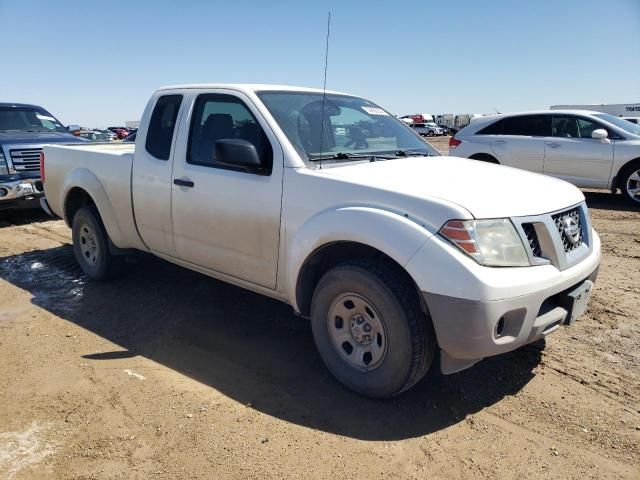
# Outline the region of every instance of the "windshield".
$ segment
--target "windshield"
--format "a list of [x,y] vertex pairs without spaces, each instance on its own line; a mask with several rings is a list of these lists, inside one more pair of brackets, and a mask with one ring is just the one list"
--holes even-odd
[[45,110],[34,107],[18,106],[4,107],[3,105],[0,109],[0,131],[5,132],[67,132],[61,123]]
[[440,155],[437,151],[423,140],[402,122],[376,105],[364,99],[344,95],[326,94],[323,107],[323,93],[305,92],[262,92],[258,95],[302,157],[313,160],[339,154],[351,157],[378,154],[395,154],[400,151],[405,153],[431,155]]
[[598,113],[593,115],[612,124],[624,130],[629,133],[640,136],[640,125],[635,124],[624,119],[607,114],[601,113],[603,114]]

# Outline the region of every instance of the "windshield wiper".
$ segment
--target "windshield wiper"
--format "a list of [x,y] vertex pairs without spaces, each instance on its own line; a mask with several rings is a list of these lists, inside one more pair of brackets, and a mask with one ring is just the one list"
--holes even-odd
[[435,156],[431,153],[427,152],[423,152],[406,150],[398,150],[395,152],[395,156],[398,157],[420,156],[424,156],[428,157],[431,156]]
[[323,155],[311,157],[310,158],[311,161],[340,160],[365,159],[369,159],[370,162],[373,162],[379,159],[382,160],[389,160],[397,157],[394,155],[383,155],[372,153],[361,153],[363,154],[353,153],[340,152],[327,155]]

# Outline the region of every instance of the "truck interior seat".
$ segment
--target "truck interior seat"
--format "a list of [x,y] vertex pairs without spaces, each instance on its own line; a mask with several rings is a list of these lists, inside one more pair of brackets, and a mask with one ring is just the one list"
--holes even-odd
[[196,150],[196,161],[199,163],[215,163],[215,144],[217,140],[230,138],[234,138],[234,129],[232,116],[228,114],[210,114],[203,125],[200,137]]

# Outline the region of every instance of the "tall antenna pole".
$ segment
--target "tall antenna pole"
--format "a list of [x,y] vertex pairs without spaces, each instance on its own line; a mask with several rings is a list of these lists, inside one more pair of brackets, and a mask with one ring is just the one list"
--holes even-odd
[[[320,143],[320,156],[322,156],[322,149],[324,136],[324,132],[325,116],[324,118],[326,95],[326,82],[327,78],[328,58],[330,31],[331,11],[328,12],[327,27],[325,54],[324,76],[323,83],[323,88],[322,109],[321,120]],[[322,159],[319,163],[319,168],[322,169]]]

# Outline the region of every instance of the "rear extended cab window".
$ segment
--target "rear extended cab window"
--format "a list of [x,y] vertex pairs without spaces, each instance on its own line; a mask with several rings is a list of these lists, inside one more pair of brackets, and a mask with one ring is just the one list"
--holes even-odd
[[145,145],[147,152],[157,159],[164,160],[168,160],[170,156],[172,141],[178,113],[183,97],[182,95],[166,95],[158,98],[150,119]]

